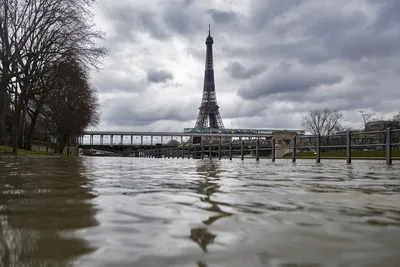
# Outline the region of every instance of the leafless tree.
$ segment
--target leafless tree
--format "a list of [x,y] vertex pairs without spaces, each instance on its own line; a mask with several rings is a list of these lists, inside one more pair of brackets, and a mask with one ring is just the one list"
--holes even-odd
[[368,123],[369,122],[374,118],[375,114],[376,113],[365,113],[367,112],[360,110],[362,111],[358,111],[361,115],[363,120],[364,128],[365,131],[366,126]]
[[341,125],[341,121],[343,117],[342,113],[336,110],[324,109],[315,109],[310,111],[303,117],[302,122],[302,127],[313,135],[330,135],[342,129]]
[[[43,87],[39,80],[41,76],[52,76],[47,74],[49,64],[55,64],[67,56],[72,57],[83,66],[94,67],[97,59],[107,52],[102,48],[97,47],[94,39],[101,38],[101,33],[95,31],[91,22],[91,15],[89,8],[94,1],[88,0],[0,0],[0,31],[1,45],[0,56],[1,60],[0,72],[0,143],[4,138],[4,109],[7,104],[4,99],[7,92],[11,95],[13,110],[12,137],[9,142],[15,153],[18,142],[22,144],[21,140],[26,134],[20,131],[29,128],[24,124],[28,121],[29,107],[34,105],[30,102],[47,97],[50,87]],[[29,112],[38,117],[40,110],[37,112]]]
[[55,88],[49,92],[50,94],[43,106],[43,115],[47,125],[48,131],[54,139],[57,139],[55,152],[62,153],[70,139],[75,139],[87,126],[94,126],[99,122],[98,105],[98,100],[95,92],[91,87],[89,83],[88,74],[74,59],[68,59],[60,64],[55,75],[62,78]]
[[393,116],[392,121],[399,125],[400,125],[400,112],[399,112]]

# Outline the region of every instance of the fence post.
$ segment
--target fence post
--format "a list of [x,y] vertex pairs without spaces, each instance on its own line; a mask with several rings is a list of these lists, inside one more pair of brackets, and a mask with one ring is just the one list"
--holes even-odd
[[229,159],[232,160],[232,141],[230,141],[229,144]]
[[182,151],[182,159],[184,159],[184,153],[185,153],[184,149],[183,136],[181,136],[181,141],[182,149],[181,153]]
[[391,165],[392,163],[391,146],[391,130],[389,126],[386,131],[386,163],[387,165]]
[[211,140],[209,147],[209,159],[212,159],[212,142]]
[[202,139],[204,139],[202,135],[201,137],[201,158],[203,161],[204,157],[204,140]]
[[292,141],[292,162],[296,162],[296,136],[293,136]]
[[256,142],[256,161],[259,161],[259,146],[260,142],[259,137]]
[[319,163],[320,163],[320,135],[319,133],[316,137],[316,162]]
[[220,141],[218,151],[219,155],[219,159],[220,161],[222,156],[221,153],[222,141],[222,137],[220,137]]
[[242,140],[241,143],[241,159],[243,162],[244,158],[244,140]]
[[276,153],[275,148],[275,138],[272,138],[271,143],[271,154],[272,154],[271,156],[272,162],[275,162]]
[[346,137],[346,160],[347,164],[350,164],[351,162],[351,133],[352,132],[348,131]]

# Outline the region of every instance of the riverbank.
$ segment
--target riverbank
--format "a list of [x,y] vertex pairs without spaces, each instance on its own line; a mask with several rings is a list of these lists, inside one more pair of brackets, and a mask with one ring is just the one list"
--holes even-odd
[[[374,151],[352,151],[351,154],[352,159],[381,159],[386,157],[386,151],[384,150],[378,150]],[[346,158],[346,151],[331,151],[327,152],[321,152],[321,158],[328,158],[333,159],[338,158]],[[314,152],[299,152],[297,153],[296,154],[296,158],[299,159],[315,159],[315,155]],[[392,152],[392,158],[400,158],[400,151],[395,150],[393,151]],[[284,156],[284,158],[291,158],[291,153],[290,153]]]
[[[62,156],[65,157],[69,155],[55,153],[51,152],[44,152],[33,150],[18,149],[17,152],[17,156],[32,157],[46,156],[47,157],[58,157]],[[0,146],[0,157],[12,157],[14,156],[12,152],[12,147],[6,146]]]

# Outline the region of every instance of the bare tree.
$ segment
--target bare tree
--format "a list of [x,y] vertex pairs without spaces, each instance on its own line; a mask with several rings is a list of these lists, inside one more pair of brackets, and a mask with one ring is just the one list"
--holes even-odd
[[400,123],[400,112],[399,112],[393,116],[392,120],[396,122]]
[[56,74],[54,74],[62,78],[56,87],[51,90],[46,102],[43,107],[44,111],[44,117],[50,134],[56,141],[56,152],[62,153],[65,147],[70,140],[76,138],[87,126],[94,126],[99,122],[98,105],[98,100],[95,92],[89,84],[88,73],[75,61],[72,58],[61,63]]
[[397,128],[400,128],[400,112],[399,112],[393,116],[391,120],[393,122],[392,125]]
[[366,125],[369,124],[367,123],[371,121],[375,115],[375,113],[367,113],[361,110],[362,111],[358,111],[361,115],[363,120],[364,128],[365,131]]
[[[4,107],[8,104],[4,101],[7,91],[12,96],[13,118],[11,137],[8,144],[13,146],[14,153],[16,153],[17,144],[22,145],[22,141],[25,136],[26,123],[29,121],[27,115],[39,116],[40,109],[29,114],[29,107],[34,105],[30,102],[47,97],[50,87],[40,87],[39,77],[45,75],[49,68],[45,67],[57,62],[67,56],[72,57],[81,64],[93,67],[98,57],[105,55],[105,50],[96,46],[95,39],[101,37],[101,33],[94,31],[90,20],[91,16],[89,9],[94,0],[32,0],[28,1],[14,0],[0,0],[0,30],[1,46],[0,55],[1,59],[0,70],[0,126],[4,126]],[[4,127],[0,127],[0,141],[4,133]]]
[[343,118],[342,113],[336,110],[324,109],[315,109],[308,112],[308,114],[303,117],[302,122],[302,127],[306,130],[310,132],[314,135],[330,135],[342,129],[341,122]]

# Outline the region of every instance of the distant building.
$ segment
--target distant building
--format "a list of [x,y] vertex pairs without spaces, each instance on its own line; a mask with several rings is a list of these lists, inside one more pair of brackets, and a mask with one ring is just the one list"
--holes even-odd
[[365,131],[367,132],[376,131],[380,131],[385,130],[388,128],[396,129],[399,128],[399,123],[395,121],[385,120],[376,120],[374,121],[373,121],[366,123],[365,127]]

